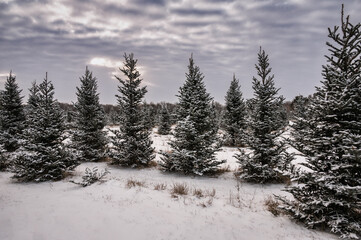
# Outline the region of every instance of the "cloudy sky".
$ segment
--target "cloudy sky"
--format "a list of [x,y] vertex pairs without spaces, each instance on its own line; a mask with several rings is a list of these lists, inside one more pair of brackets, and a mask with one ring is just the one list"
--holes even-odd
[[[84,73],[86,64],[98,80],[101,103],[116,103],[115,96],[118,82],[112,76],[121,74],[117,69],[122,66],[124,52],[133,52],[138,61],[138,66],[148,90],[146,97],[147,102],[177,102],[176,94],[184,81],[189,57],[192,52],[196,63],[204,74],[207,88],[216,101],[223,102],[234,72],[240,81],[245,98],[252,97],[252,77],[256,74],[254,66],[261,45],[269,55],[271,66],[275,75],[276,86],[281,88],[280,93],[290,100],[298,94],[307,95],[314,92],[314,88],[322,78],[321,67],[325,62],[327,34],[327,28],[340,24],[341,1],[336,0],[198,0],[52,0],[0,0],[0,89],[11,69],[16,74],[20,87],[24,89],[23,94],[27,96],[31,81],[41,82],[47,70],[50,81],[54,82],[57,99],[62,102],[76,101],[75,87],[79,85],[79,77]],[[356,23],[361,21],[361,0],[345,0],[345,12],[351,15],[351,22]]]

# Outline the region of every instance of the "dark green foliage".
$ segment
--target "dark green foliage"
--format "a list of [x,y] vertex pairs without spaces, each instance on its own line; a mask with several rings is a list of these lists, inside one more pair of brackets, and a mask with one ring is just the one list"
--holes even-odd
[[158,133],[162,135],[166,135],[170,133],[171,127],[171,122],[170,115],[167,108],[166,104],[163,104],[159,114],[159,122]]
[[142,105],[141,104],[141,109],[143,112],[144,116],[143,121],[144,119],[144,124],[147,126],[148,130],[152,131],[156,124],[156,117],[157,111],[153,103],[149,104],[148,104],[144,101]]
[[252,151],[249,155],[242,150],[240,155],[235,155],[241,166],[241,178],[247,181],[259,183],[278,182],[285,181],[282,170],[289,159],[286,155],[285,150],[285,143],[278,140],[283,131],[285,123],[281,113],[284,113],[282,96],[277,96],[279,89],[275,88],[274,77],[271,73],[271,69],[269,66],[269,59],[264,50],[260,49],[258,56],[258,65],[256,65],[257,74],[260,79],[253,77],[253,83],[254,97],[249,103],[251,107],[249,119],[247,121],[248,130],[245,135],[245,139],[248,146]]
[[246,105],[243,99],[241,90],[240,89],[239,81],[236,78],[234,74],[230,85],[225,98],[226,104],[225,108],[224,121],[225,129],[227,133],[227,137],[226,144],[232,146],[242,145],[242,133],[246,126]]
[[291,145],[296,149],[302,153],[308,155],[313,154],[307,146],[308,142],[304,137],[303,132],[308,131],[308,126],[307,121],[312,113],[308,111],[308,106],[310,103],[311,99],[309,98],[304,97],[300,95],[301,96],[296,96],[294,100],[292,102],[293,111],[292,122],[290,125],[292,129],[291,134],[292,138]]
[[72,140],[75,148],[79,153],[78,157],[80,161],[97,161],[103,158],[107,142],[105,132],[102,131],[105,125],[105,116],[103,109],[100,105],[99,100],[99,95],[97,92],[97,83],[96,79],[86,67],[85,75],[80,78],[81,86],[77,88],[77,101],[74,105],[76,109],[75,120],[75,129]]
[[54,100],[54,89],[53,84],[46,77],[43,82],[37,87],[34,83],[32,89],[37,91],[30,91],[31,96],[36,96],[34,101],[29,106],[30,110],[27,117],[26,128],[24,131],[24,142],[23,147],[25,151],[18,156],[15,161],[15,174],[13,177],[21,181],[33,181],[37,182],[51,180],[58,180],[63,178],[65,171],[73,169],[77,165],[72,156],[67,152],[62,143],[62,137],[64,129],[63,118],[62,113],[56,100]]
[[19,147],[21,139],[22,131],[24,128],[25,117],[24,110],[22,103],[22,98],[24,98],[20,96],[21,91],[18,86],[16,82],[16,77],[10,72],[9,76],[5,83],[5,90],[1,95],[0,105],[1,121],[1,130],[0,141],[3,145],[6,151],[10,152],[14,151]]
[[128,55],[124,54],[125,59],[124,66],[120,71],[125,75],[125,79],[115,76],[121,84],[118,88],[120,95],[117,95],[120,111],[120,127],[119,131],[114,131],[115,136],[112,137],[113,149],[110,154],[113,160],[113,164],[118,164],[123,166],[138,167],[148,166],[150,162],[154,159],[154,150],[151,146],[152,142],[150,138],[150,132],[149,127],[145,122],[145,113],[140,109],[142,101],[147,91],[145,87],[140,87],[141,80],[140,74],[136,68],[137,60],[133,58],[133,54]]
[[291,103],[292,113],[293,118],[299,118],[297,117],[305,118],[307,115],[307,106],[309,105],[311,98],[312,97],[305,97],[301,95],[299,95],[295,97]]
[[342,238],[351,239],[360,239],[361,233],[361,123],[361,23],[354,25],[349,22],[349,17],[344,18],[342,9],[341,26],[329,30],[329,38],[333,41],[326,43],[329,48],[330,54],[327,58],[327,65],[323,66],[323,80],[317,90],[308,108],[309,115],[304,121],[308,126],[301,134],[308,142],[307,146],[309,154],[306,166],[313,171],[300,177],[304,184],[291,187],[286,190],[294,195],[295,201],[284,200],[283,208],[295,218],[303,222],[309,227],[315,227],[328,228],[332,232],[339,234]]
[[215,157],[215,153],[219,148],[219,142],[217,136],[218,129],[214,106],[212,103],[212,99],[206,89],[203,80],[203,74],[200,72],[199,67],[194,65],[192,56],[189,60],[188,73],[186,73],[186,79],[185,83],[179,90],[179,96],[178,120],[174,135],[174,140],[169,143],[172,149],[171,153],[163,153],[164,157],[161,166],[166,171],[175,171],[182,172],[186,174],[190,173],[199,175],[208,174],[212,174],[216,171],[218,166],[225,161],[217,161]]
[[32,84],[31,88],[29,90],[29,95],[27,103],[27,106],[30,110],[33,109],[37,108],[39,103],[39,88],[35,80]]
[[104,171],[98,172],[98,167],[96,166],[91,169],[86,167],[84,176],[82,176],[82,182],[69,181],[71,182],[82,186],[85,187],[89,186],[97,182],[105,181],[104,180],[105,176],[110,173],[107,169],[102,170]]

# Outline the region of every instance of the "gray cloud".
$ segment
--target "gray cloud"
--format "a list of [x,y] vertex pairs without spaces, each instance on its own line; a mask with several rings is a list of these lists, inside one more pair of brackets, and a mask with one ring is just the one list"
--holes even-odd
[[175,14],[187,16],[191,15],[192,16],[202,17],[203,16],[208,16],[217,15],[215,16],[223,15],[223,11],[222,10],[214,9],[209,9],[183,8],[173,8],[175,9],[171,9],[170,12]]
[[[94,0],[90,1],[76,0],[31,1],[17,0],[8,3],[0,2],[0,51],[3,56],[0,60],[0,74],[14,70],[22,88],[28,89],[32,80],[41,81],[47,71],[56,88],[56,95],[60,101],[75,101],[75,88],[87,64],[98,79],[101,101],[105,103],[116,103],[115,97],[117,82],[111,77],[114,72],[120,73],[115,68],[101,67],[101,61],[107,61],[107,65],[122,61],[123,52],[133,52],[138,59],[141,73],[148,86],[147,101],[176,101],[177,90],[183,83],[189,56],[192,52],[196,62],[205,76],[205,80],[208,90],[218,101],[222,102],[234,72],[240,80],[245,97],[252,97],[251,79],[255,72],[254,65],[257,60],[257,54],[260,44],[269,54],[277,86],[282,88],[280,93],[291,99],[298,94],[310,95],[321,79],[321,65],[325,63],[327,28],[340,24],[340,3],[336,0],[321,0],[316,2],[309,0],[285,0],[231,1],[209,0],[194,1],[188,0],[157,0],[153,1],[141,0]],[[349,0],[346,4],[346,13],[351,13],[351,22],[360,22],[361,4],[356,0]],[[90,65],[91,59],[100,61],[97,65]]]

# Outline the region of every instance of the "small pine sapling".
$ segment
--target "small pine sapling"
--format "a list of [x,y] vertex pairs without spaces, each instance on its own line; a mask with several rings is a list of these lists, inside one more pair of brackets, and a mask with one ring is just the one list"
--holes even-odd
[[87,168],[85,170],[85,174],[82,178],[83,181],[80,183],[78,183],[84,187],[85,187],[89,186],[96,182],[102,181],[107,174],[111,174],[110,173],[106,167],[104,171],[98,172],[98,168],[96,167],[91,168],[93,169]]

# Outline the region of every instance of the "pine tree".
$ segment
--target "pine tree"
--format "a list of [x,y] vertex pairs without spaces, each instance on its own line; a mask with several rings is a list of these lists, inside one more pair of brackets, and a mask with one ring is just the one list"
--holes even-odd
[[149,104],[145,101],[144,100],[140,107],[144,117],[143,116],[144,123],[148,130],[152,131],[153,127],[155,127],[155,117],[157,112],[156,111],[154,106],[151,105],[153,104]]
[[234,146],[242,144],[242,133],[246,126],[246,106],[242,96],[242,91],[241,93],[239,82],[233,74],[233,78],[230,85],[225,98],[226,103],[226,107],[224,117],[225,131],[226,129],[227,135],[228,140],[225,142],[231,146]]
[[189,60],[188,73],[186,73],[186,80],[184,85],[179,89],[179,106],[177,115],[178,119],[174,134],[174,140],[169,143],[173,151],[169,153],[161,153],[164,155],[163,159],[162,168],[166,171],[176,171],[188,174],[192,173],[197,175],[210,174],[214,173],[219,165],[225,161],[217,161],[215,157],[215,153],[219,148],[219,142],[217,136],[218,129],[214,106],[212,103],[212,99],[206,89],[203,80],[204,76],[200,71],[198,66],[194,65],[193,56]]
[[25,151],[16,158],[15,163],[15,174],[13,177],[21,181],[33,181],[38,182],[50,180],[58,180],[63,178],[65,171],[73,169],[77,164],[72,157],[66,150],[62,144],[64,128],[63,117],[57,101],[54,98],[54,88],[52,83],[48,81],[47,74],[45,80],[38,86],[34,83],[29,98],[34,97],[29,106],[31,110],[27,117],[27,127],[24,131],[25,140],[23,146]]
[[147,92],[146,87],[140,87],[142,80],[139,72],[136,67],[137,62],[132,53],[128,55],[124,54],[125,59],[124,66],[120,71],[125,75],[125,79],[115,76],[120,83],[118,90],[121,93],[117,97],[120,109],[120,127],[119,131],[114,131],[115,136],[112,137],[113,149],[110,154],[113,159],[113,164],[118,164],[123,166],[136,167],[140,167],[149,166],[149,164],[154,158],[154,150],[151,146],[152,142],[150,138],[150,130],[149,130],[145,120],[145,115],[141,108],[142,100]]
[[39,88],[35,80],[32,84],[31,88],[29,90],[29,95],[27,103],[28,108],[32,109],[32,110],[37,108],[39,101],[39,95],[38,97],[39,92]]
[[6,151],[10,152],[14,151],[19,147],[21,140],[22,131],[24,127],[24,123],[25,119],[24,109],[22,103],[22,98],[20,94],[22,90],[19,90],[18,84],[16,82],[16,78],[11,71],[5,83],[5,90],[2,94],[0,103],[1,119],[1,132],[0,141],[3,145]]
[[77,88],[77,101],[74,105],[76,109],[76,114],[75,118],[76,124],[76,129],[72,137],[73,145],[78,152],[80,161],[97,161],[103,158],[107,142],[106,139],[105,132],[102,131],[105,125],[105,113],[99,102],[99,95],[97,92],[97,83],[96,79],[86,66],[85,75],[80,78],[81,86]]
[[165,103],[163,103],[161,107],[161,109],[159,115],[159,122],[158,133],[162,135],[166,135],[170,133],[171,128],[170,115],[167,107]]
[[316,88],[316,92],[309,106],[310,117],[306,121],[308,129],[303,136],[309,141],[307,146],[313,154],[308,157],[308,161],[305,165],[313,171],[301,177],[304,184],[292,186],[287,190],[294,195],[295,201],[289,201],[285,199],[283,208],[289,212],[293,217],[303,222],[309,227],[317,227],[328,228],[332,232],[339,234],[342,238],[361,239],[361,115],[361,23],[354,25],[349,22],[349,15],[345,20],[342,5],[341,20],[341,27],[337,26],[329,30],[329,38],[333,41],[326,43],[329,48],[330,54],[327,58],[327,64],[323,66],[323,80],[320,87]]
[[291,104],[293,108],[292,119],[292,124],[290,124],[292,130],[291,133],[292,141],[290,141],[291,145],[296,149],[302,153],[308,155],[313,153],[307,147],[308,142],[304,137],[304,136],[303,132],[307,132],[309,129],[307,124],[307,120],[310,116],[311,112],[308,111],[308,106],[310,102],[310,98],[308,98],[304,97],[300,95],[295,97]]
[[258,65],[255,66],[260,80],[253,76],[253,82],[254,98],[250,101],[251,107],[250,115],[247,124],[248,130],[246,134],[246,142],[248,146],[253,152],[247,154],[242,150],[240,154],[236,155],[241,167],[241,178],[247,181],[259,183],[278,182],[283,182],[283,175],[281,169],[285,168],[286,160],[290,161],[288,157],[286,158],[285,143],[277,140],[283,132],[283,128],[285,124],[281,114],[283,110],[283,96],[277,96],[279,89],[275,88],[274,75],[271,75],[271,69],[269,66],[269,59],[264,50],[260,49],[258,56]]

